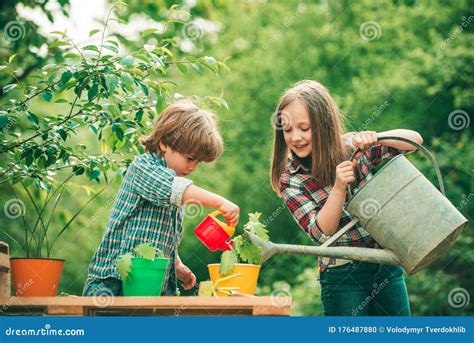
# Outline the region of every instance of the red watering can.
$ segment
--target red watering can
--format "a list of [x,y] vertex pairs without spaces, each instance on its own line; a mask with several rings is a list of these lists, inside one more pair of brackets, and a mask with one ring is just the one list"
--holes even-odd
[[220,214],[222,215],[222,211],[216,210],[208,215],[194,230],[195,234],[202,243],[211,251],[222,250],[222,251],[231,250],[233,246],[233,241],[227,242],[228,239],[234,235],[235,231],[235,226],[226,224],[215,217]]

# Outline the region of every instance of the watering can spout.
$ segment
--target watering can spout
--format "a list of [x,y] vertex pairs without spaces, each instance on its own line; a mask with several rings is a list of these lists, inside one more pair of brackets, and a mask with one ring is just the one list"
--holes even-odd
[[245,235],[250,239],[253,244],[261,248],[263,259],[265,261],[275,254],[278,253],[291,254],[314,255],[322,257],[338,258],[373,263],[391,265],[401,265],[400,261],[396,255],[391,251],[386,249],[380,249],[353,247],[339,247],[310,246],[300,245],[278,244],[268,241],[263,241],[257,236],[249,232],[245,231]]

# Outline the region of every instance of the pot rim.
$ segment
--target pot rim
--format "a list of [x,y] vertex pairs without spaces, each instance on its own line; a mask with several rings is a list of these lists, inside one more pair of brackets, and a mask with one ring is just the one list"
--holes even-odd
[[10,260],[43,260],[52,260],[65,262],[65,259],[53,258],[45,258],[39,257],[35,258],[27,257],[11,257]]
[[[246,263],[235,263],[234,266],[254,266],[260,268],[261,268],[261,265],[252,264]],[[208,267],[213,266],[217,265],[216,266],[220,265],[220,263],[212,263],[207,265]]]

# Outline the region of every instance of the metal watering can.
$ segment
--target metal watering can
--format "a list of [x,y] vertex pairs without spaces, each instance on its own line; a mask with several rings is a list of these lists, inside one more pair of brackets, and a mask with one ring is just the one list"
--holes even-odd
[[[409,275],[413,275],[442,255],[454,242],[467,224],[467,220],[445,196],[443,181],[438,167],[433,157],[425,147],[408,139],[399,137],[380,137],[379,140],[398,140],[412,144],[422,151],[431,162],[436,172],[440,190],[436,189],[422,173],[403,155],[396,156],[385,164],[354,196],[348,186],[349,199],[346,208],[354,219],[332,236],[320,246],[311,246],[280,244],[262,241],[256,236],[250,233],[245,233],[251,240],[253,244],[261,247],[264,261],[276,253],[299,254],[306,254],[390,265],[401,265]],[[358,222],[384,249],[353,247],[329,247]],[[358,150],[356,150],[350,160],[354,158]]]

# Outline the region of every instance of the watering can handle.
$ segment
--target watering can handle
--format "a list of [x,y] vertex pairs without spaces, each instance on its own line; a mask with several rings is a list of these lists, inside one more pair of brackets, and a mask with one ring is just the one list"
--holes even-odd
[[[385,137],[378,137],[378,141],[383,140],[396,140],[405,142],[411,144],[421,150],[430,161],[433,166],[435,170],[439,185],[439,188],[442,194],[445,195],[444,184],[442,178],[441,173],[437,164],[434,158],[428,150],[423,146],[409,139],[401,137],[391,136],[387,136]],[[352,197],[352,193],[350,184],[348,186],[349,201]],[[352,161],[359,150],[358,147],[351,156],[350,161]]]

